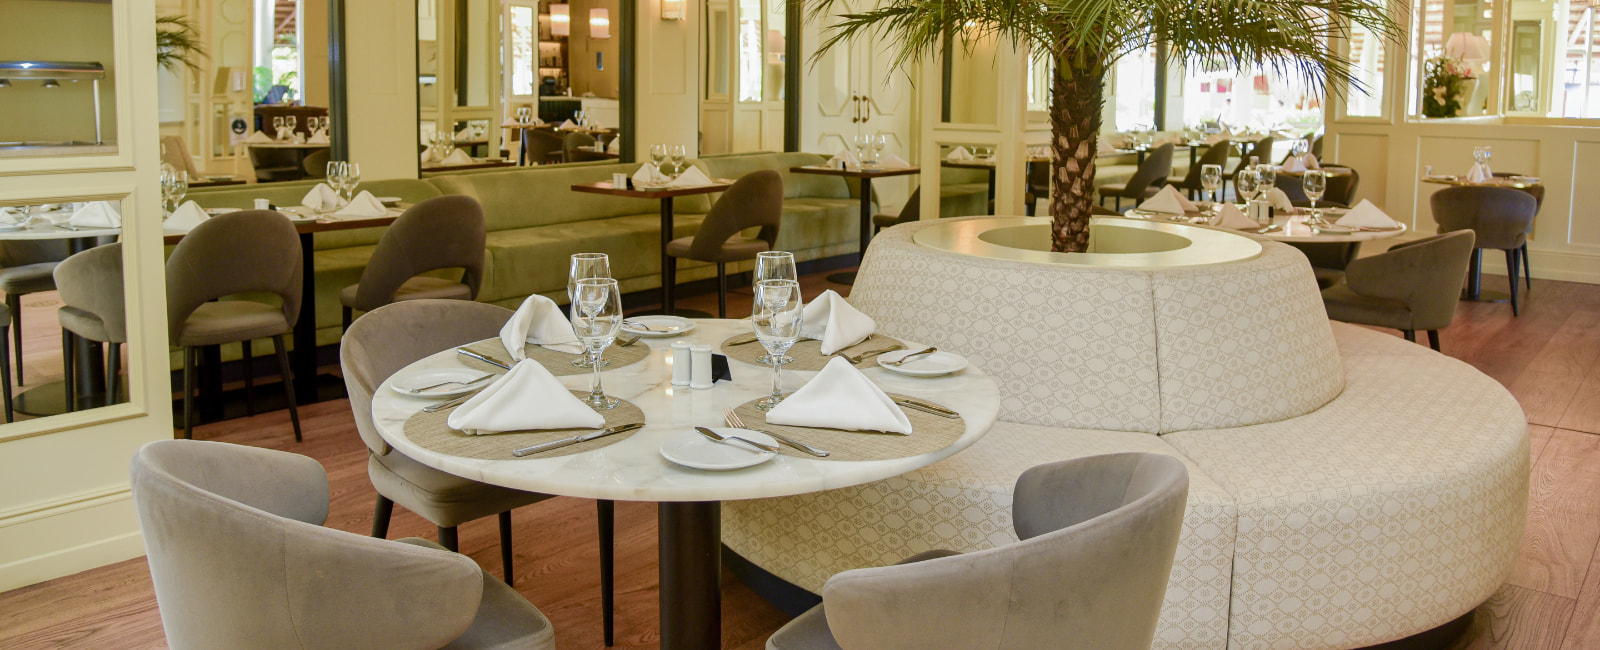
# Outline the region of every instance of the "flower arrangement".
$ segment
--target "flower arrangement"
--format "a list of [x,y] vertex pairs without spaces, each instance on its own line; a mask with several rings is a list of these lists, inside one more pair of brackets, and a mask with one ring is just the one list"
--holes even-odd
[[1427,59],[1424,64],[1423,97],[1423,116],[1433,118],[1446,118],[1458,116],[1462,108],[1460,97],[1462,91],[1461,86],[1466,82],[1474,79],[1474,69],[1462,59],[1441,55]]

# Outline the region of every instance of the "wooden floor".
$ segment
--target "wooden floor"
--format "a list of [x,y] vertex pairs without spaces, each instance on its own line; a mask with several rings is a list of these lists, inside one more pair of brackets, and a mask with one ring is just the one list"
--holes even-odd
[[[1518,565],[1502,589],[1478,611],[1472,629],[1456,648],[1600,649],[1600,429],[1600,286],[1537,280],[1520,318],[1512,318],[1507,304],[1462,303],[1455,325],[1444,332],[1443,352],[1472,364],[1509,387],[1522,403],[1531,424],[1533,467],[1527,531]],[[142,558],[0,594],[0,648],[132,648],[165,647],[146,564]],[[558,498],[515,510],[516,587],[550,617],[561,649],[601,649],[593,501]],[[305,443],[293,443],[286,413],[277,412],[200,427],[194,437],[287,450],[317,458],[329,471],[331,494],[329,527],[365,534],[369,529],[374,494],[365,471],[366,453],[353,428],[347,400],[304,406]],[[617,504],[617,648],[657,648],[655,509],[650,504]],[[786,618],[730,577],[724,580],[724,648],[757,649]],[[491,573],[500,575],[496,523],[490,518],[461,526],[460,547]],[[43,332],[29,339],[29,370],[59,375],[58,340]],[[390,536],[435,536],[427,521],[396,508]],[[829,287],[845,291],[817,274],[802,279],[808,298]],[[736,290],[730,300],[730,317],[748,313],[749,290]],[[681,300],[680,305],[715,312],[715,295]],[[1505,278],[1491,277],[1484,282],[1489,289],[1505,289]]]

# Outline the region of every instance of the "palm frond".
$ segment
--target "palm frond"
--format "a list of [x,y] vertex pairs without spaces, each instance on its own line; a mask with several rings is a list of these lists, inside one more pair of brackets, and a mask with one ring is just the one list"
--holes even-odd
[[171,71],[181,64],[193,71],[199,72],[197,57],[208,57],[202,42],[198,30],[188,18],[181,16],[159,16],[156,20],[156,52],[158,65]]

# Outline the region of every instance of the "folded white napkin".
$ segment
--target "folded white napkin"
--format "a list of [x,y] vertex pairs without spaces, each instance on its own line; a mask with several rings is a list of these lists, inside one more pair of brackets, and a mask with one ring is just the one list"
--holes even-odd
[[337,209],[340,205],[340,200],[336,191],[326,183],[318,183],[302,198],[302,205],[314,211],[329,211]]
[[308,138],[308,143],[315,144],[329,144],[330,140],[326,131],[319,129]]
[[1369,200],[1363,199],[1351,210],[1336,221],[1337,225],[1349,227],[1361,227],[1390,229],[1398,227],[1399,223],[1391,218]]
[[880,167],[887,169],[905,169],[913,166],[908,161],[895,154],[891,153],[883,156],[879,162]]
[[1299,157],[1291,156],[1281,167],[1281,171],[1298,173],[1310,170],[1322,169],[1315,156],[1310,154],[1306,154]]
[[27,206],[14,206],[0,208],[0,222],[12,225],[29,222],[31,218]]
[[676,178],[667,184],[667,187],[678,188],[698,187],[712,184],[712,180],[703,172],[697,167],[689,166]]
[[892,399],[868,379],[863,373],[841,358],[833,358],[814,378],[767,413],[766,420],[775,424],[855,430],[881,431],[904,434],[912,434],[912,426],[905,414]]
[[1138,205],[1139,211],[1154,212],[1169,214],[1181,214],[1194,211],[1198,208],[1172,185],[1167,185],[1151,198]]
[[849,304],[843,297],[831,289],[824,292],[804,307],[801,338],[822,340],[821,354],[828,355],[860,342],[876,331],[875,321]]
[[1098,144],[1097,155],[1101,155],[1112,154],[1116,152],[1116,147],[1107,139],[1101,139]]
[[1292,202],[1284,191],[1276,187],[1269,189],[1264,199],[1271,205],[1274,210],[1283,211],[1292,210],[1294,207]]
[[429,146],[419,154],[419,160],[421,164],[426,165],[437,162],[436,147]]
[[510,371],[457,408],[447,418],[447,425],[471,436],[511,431],[582,428],[599,428],[605,425],[605,418],[578,399],[538,362],[524,359],[513,365]]
[[850,167],[849,168],[859,167],[860,163],[856,156],[850,151],[846,149],[842,149],[825,163],[825,167],[832,168]]
[[576,124],[570,120],[564,120],[555,130],[574,130],[578,128]]
[[636,187],[651,186],[661,186],[666,184],[670,179],[664,174],[652,163],[646,161],[635,173],[632,177],[633,182]]
[[957,146],[947,155],[947,159],[951,161],[972,161],[975,157],[971,152],[963,146]]
[[463,127],[462,129],[454,133],[453,137],[455,142],[464,142],[473,139],[473,129],[470,127]]
[[613,137],[606,147],[607,153],[620,154],[621,152],[620,137]]
[[456,165],[471,164],[475,162],[463,149],[455,149],[450,154],[440,161],[440,164],[449,165]]
[[1237,230],[1258,229],[1260,225],[1248,217],[1232,203],[1223,203],[1220,212],[1220,216],[1216,218],[1213,225]]
[[584,351],[584,347],[574,333],[571,324],[553,300],[534,293],[524,301],[500,332],[501,341],[513,360],[519,361],[526,358],[524,344],[531,343],[555,351],[571,354],[578,354]]
[[258,130],[254,132],[244,140],[245,143],[254,144],[269,144],[275,142],[273,138]]
[[349,204],[335,213],[339,216],[358,217],[381,217],[387,215],[388,209],[368,191],[363,190],[352,199]]
[[[92,201],[83,205],[73,213],[67,221],[70,225],[82,227],[101,228],[120,228],[122,224],[120,210],[117,205],[107,201]],[[192,200],[187,204],[192,205]]]
[[1490,181],[1493,178],[1492,173],[1486,166],[1475,162],[1466,176],[1466,181],[1474,183],[1482,183]]
[[181,204],[166,220],[163,224],[163,229],[176,232],[188,232],[210,216],[193,200]]

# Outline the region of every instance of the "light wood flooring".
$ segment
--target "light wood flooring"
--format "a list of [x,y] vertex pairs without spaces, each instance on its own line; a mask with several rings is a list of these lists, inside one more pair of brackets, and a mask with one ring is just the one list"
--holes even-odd
[[[1506,385],[1521,401],[1531,425],[1533,463],[1527,531],[1518,565],[1501,590],[1477,611],[1472,630],[1455,647],[1462,649],[1582,650],[1600,648],[1600,450],[1600,286],[1537,280],[1519,319],[1512,318],[1507,304],[1462,303],[1455,324],[1443,333],[1443,352],[1468,362]],[[146,563],[140,558],[0,594],[0,648],[144,648],[165,646]],[[517,588],[553,620],[559,649],[601,649],[594,502],[560,497],[514,511]],[[198,427],[194,437],[287,450],[317,458],[330,472],[331,504],[328,526],[365,535],[369,530],[374,495],[365,471],[365,450],[355,434],[347,400],[303,406],[305,443],[294,444],[284,411]],[[649,504],[617,504],[617,648],[657,648],[655,508]],[[786,618],[730,577],[724,579],[724,647],[755,650]],[[500,574],[496,522],[490,518],[461,526],[460,547],[492,574]],[[59,374],[59,336],[26,325],[30,384]],[[389,535],[434,537],[433,527],[418,517],[397,507]],[[819,273],[802,278],[808,298],[829,287],[848,293]],[[41,294],[24,317],[54,323],[46,295]],[[736,289],[730,299],[730,317],[748,313],[749,291]],[[680,300],[680,305],[715,312],[715,295]],[[1504,277],[1485,277],[1486,288],[1505,289]]]

